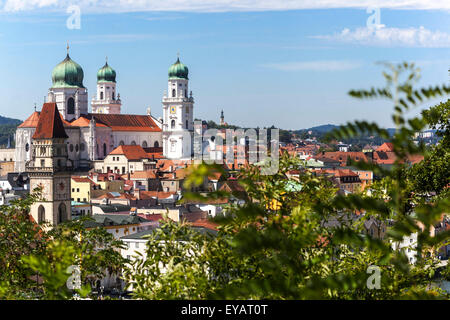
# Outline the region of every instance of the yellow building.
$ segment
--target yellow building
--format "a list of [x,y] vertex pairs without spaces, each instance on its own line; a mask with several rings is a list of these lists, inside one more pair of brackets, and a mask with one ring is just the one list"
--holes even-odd
[[99,177],[99,175],[95,175],[91,177],[86,177],[72,176],[71,183],[72,183],[71,196],[72,201],[83,202],[89,203],[91,200],[91,198],[96,198],[109,192],[117,192],[122,193],[124,189],[124,180],[120,180],[108,179],[104,177]]

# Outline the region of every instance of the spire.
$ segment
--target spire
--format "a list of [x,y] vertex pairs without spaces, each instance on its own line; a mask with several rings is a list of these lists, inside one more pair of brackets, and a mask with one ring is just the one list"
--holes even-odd
[[64,138],[68,138],[64,128],[64,125],[62,121],[61,116],[57,108],[56,103],[44,103],[37,125],[36,130],[32,138],[35,139],[43,139]]

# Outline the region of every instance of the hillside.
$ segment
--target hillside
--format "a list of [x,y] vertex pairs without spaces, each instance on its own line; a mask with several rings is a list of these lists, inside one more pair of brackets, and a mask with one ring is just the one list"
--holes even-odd
[[17,126],[23,122],[20,120],[6,117],[0,116],[0,148],[5,148],[8,144],[8,138],[10,138],[11,147],[14,147],[14,136]]

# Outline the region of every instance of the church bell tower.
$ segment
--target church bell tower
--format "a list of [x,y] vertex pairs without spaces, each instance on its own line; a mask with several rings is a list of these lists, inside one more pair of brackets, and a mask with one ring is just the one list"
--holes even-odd
[[70,162],[68,159],[66,140],[68,138],[56,103],[45,103],[42,109],[35,133],[32,138],[33,150],[32,159],[26,165],[26,170],[29,174],[31,192],[37,188],[41,188],[41,194],[38,200],[30,207],[30,213],[36,222],[40,223],[47,222],[52,225],[56,225],[71,219],[71,176],[69,172]]
[[194,101],[191,91],[188,95],[189,89],[188,67],[180,62],[179,57],[176,62],[169,68],[168,90],[165,94],[162,101],[163,107],[163,152],[165,157],[171,159],[190,159],[193,153],[193,109]]

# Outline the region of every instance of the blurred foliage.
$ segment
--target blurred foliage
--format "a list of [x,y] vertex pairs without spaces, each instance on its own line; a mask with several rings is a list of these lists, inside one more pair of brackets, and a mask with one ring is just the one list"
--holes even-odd
[[[87,296],[93,283],[98,279],[102,279],[106,272],[120,274],[125,261],[120,254],[119,249],[123,246],[122,242],[117,240],[103,228],[86,229],[82,224],[90,218],[84,218],[77,221],[69,221],[58,225],[53,228],[47,223],[39,225],[30,219],[29,212],[31,204],[41,198],[41,190],[36,189],[26,199],[16,200],[9,206],[1,206],[0,211],[0,267],[4,270],[0,274],[0,299],[70,299],[75,292],[82,296]],[[66,269],[70,266],[78,266],[81,271],[81,289],[72,291],[67,288],[66,282],[72,274]]]
[[[135,298],[168,299],[412,299],[448,298],[448,294],[432,285],[439,261],[434,254],[438,248],[447,243],[450,235],[448,230],[432,237],[430,230],[450,205],[448,197],[435,197],[425,201],[416,197],[407,178],[410,167],[408,156],[424,153],[424,146],[413,142],[414,134],[427,126],[427,120],[422,117],[407,119],[404,113],[413,106],[449,92],[446,86],[416,90],[413,86],[421,74],[413,64],[386,65],[388,72],[383,73],[388,85],[378,89],[351,91],[350,95],[359,99],[384,98],[393,102],[394,110],[393,118],[396,128],[394,135],[374,123],[358,121],[340,127],[329,134],[329,139],[343,139],[363,135],[377,135],[392,142],[397,159],[392,169],[388,170],[371,163],[351,162],[355,167],[370,169],[384,178],[373,185],[371,190],[346,196],[337,195],[335,186],[327,178],[302,169],[299,161],[284,154],[280,159],[279,170],[275,175],[262,175],[257,165],[241,171],[238,180],[246,189],[250,200],[242,205],[229,204],[226,215],[214,219],[219,225],[215,237],[192,237],[192,226],[167,221],[161,230],[150,236],[145,256],[137,256],[130,265],[126,274],[136,290]],[[404,250],[394,249],[394,244],[413,234],[417,234],[416,263],[410,264]],[[186,181],[191,187],[203,182],[203,178],[220,170],[218,166],[201,164]],[[385,237],[372,237],[364,225],[370,218],[382,223],[387,229]],[[368,287],[370,265],[380,267],[380,289],[372,289]],[[293,170],[299,171],[298,176],[292,174]],[[188,239],[181,245],[182,238]],[[188,198],[196,195],[186,194]]]

